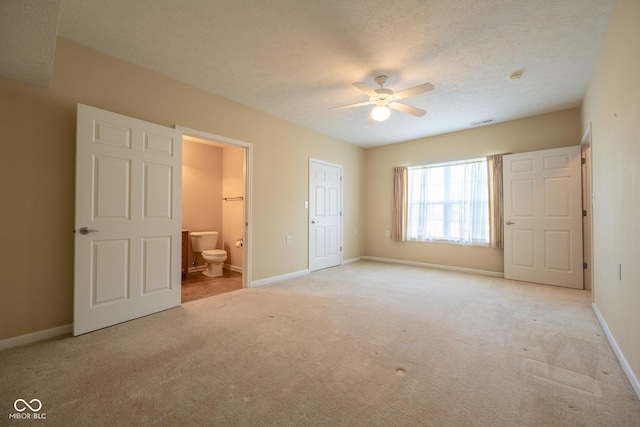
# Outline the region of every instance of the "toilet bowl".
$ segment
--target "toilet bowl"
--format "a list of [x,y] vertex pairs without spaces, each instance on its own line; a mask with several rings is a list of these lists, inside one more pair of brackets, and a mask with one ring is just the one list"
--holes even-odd
[[227,257],[227,251],[216,249],[216,246],[219,232],[214,231],[207,231],[203,232],[193,232],[189,235],[194,252],[200,253],[205,263],[205,269],[202,274],[209,277],[218,277],[223,275],[222,266]]

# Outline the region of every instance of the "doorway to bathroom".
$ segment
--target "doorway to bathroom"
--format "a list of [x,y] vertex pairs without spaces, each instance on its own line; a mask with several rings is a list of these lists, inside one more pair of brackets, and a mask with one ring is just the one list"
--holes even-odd
[[[182,280],[182,303],[237,290],[250,285],[249,217],[250,209],[250,171],[251,145],[243,142],[186,128],[176,127],[183,133],[182,170],[182,237],[183,241]],[[193,250],[192,232],[215,231],[219,235],[214,247],[206,249],[222,251],[226,258],[222,263],[222,275],[210,278],[202,273],[208,269],[201,253]]]

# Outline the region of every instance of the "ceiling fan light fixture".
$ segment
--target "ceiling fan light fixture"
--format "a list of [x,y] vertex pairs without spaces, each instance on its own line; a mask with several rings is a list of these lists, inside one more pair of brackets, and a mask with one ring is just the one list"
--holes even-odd
[[435,89],[431,83],[425,83],[397,92],[382,86],[387,80],[387,76],[381,75],[374,80],[381,86],[377,89],[374,89],[362,82],[353,82],[354,86],[369,97],[368,101],[334,107],[331,109],[341,109],[372,105],[374,106],[370,112],[367,121],[376,121],[381,122],[387,120],[390,116],[390,109],[392,109],[418,117],[424,116],[426,111],[406,104],[398,101],[408,97],[431,91]]
[[385,105],[378,105],[373,108],[373,109],[371,113],[371,116],[373,120],[380,122],[387,120],[390,116],[390,109]]

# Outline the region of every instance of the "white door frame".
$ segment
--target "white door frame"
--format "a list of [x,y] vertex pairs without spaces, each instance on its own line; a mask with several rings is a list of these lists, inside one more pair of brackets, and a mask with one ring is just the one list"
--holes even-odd
[[[340,168],[340,231],[339,235],[340,257],[338,266],[342,264],[344,251],[343,250],[344,231],[343,198],[344,193],[342,176],[344,171],[342,165],[324,161],[319,159],[309,158],[309,191],[308,196],[310,204],[312,196],[312,179],[311,175],[312,167],[312,163],[327,165],[333,167]],[[308,209],[308,221],[307,225],[308,229],[308,268],[311,272],[311,265],[312,251],[311,246],[312,238],[311,240],[312,227],[310,226],[311,220],[310,216],[311,214],[311,209]]]
[[583,260],[587,263],[587,267],[584,271],[584,279],[585,290],[592,290],[592,299],[594,294],[593,289],[593,267],[594,263],[593,256],[593,246],[592,242],[593,236],[592,181],[592,163],[591,154],[592,132],[592,126],[590,122],[581,140],[581,151],[583,159],[582,175],[583,195],[583,208],[586,212],[586,216],[583,216]]
[[245,159],[246,163],[245,190],[245,232],[243,244],[243,261],[242,284],[243,288],[251,287],[252,234],[252,178],[253,156],[253,145],[250,143],[198,130],[176,125],[175,128],[183,133],[183,136],[192,137],[205,140],[234,146],[244,148],[246,155]]

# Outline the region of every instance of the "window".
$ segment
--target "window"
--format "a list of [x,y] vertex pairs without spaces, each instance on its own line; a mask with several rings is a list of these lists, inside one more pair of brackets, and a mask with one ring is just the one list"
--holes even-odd
[[489,220],[488,175],[486,158],[465,161],[413,167],[408,167],[407,188],[407,236],[408,240],[429,241],[446,241],[469,245],[487,245],[489,241]]

